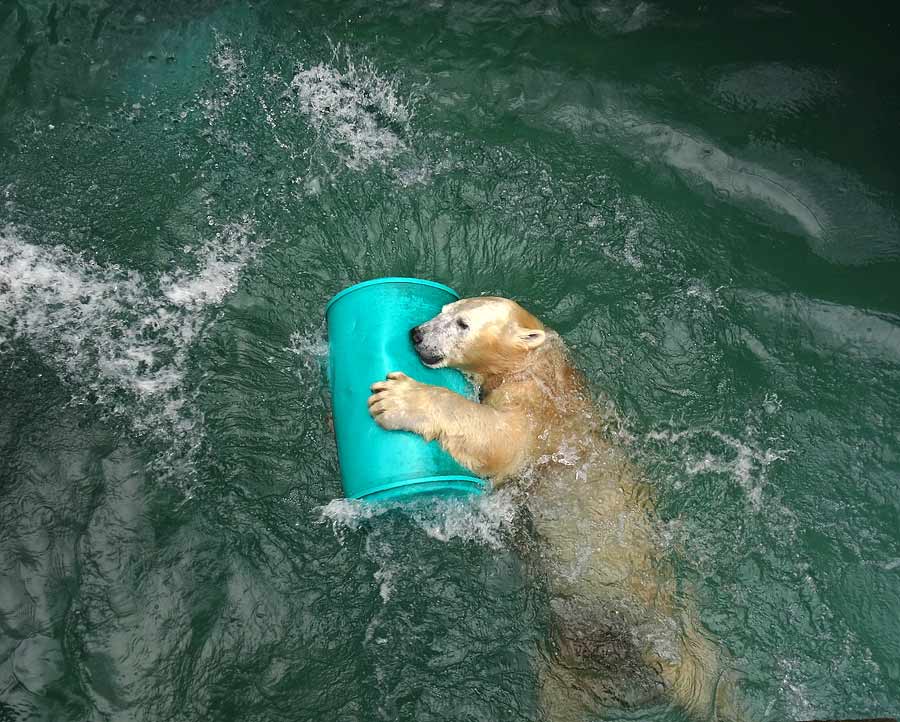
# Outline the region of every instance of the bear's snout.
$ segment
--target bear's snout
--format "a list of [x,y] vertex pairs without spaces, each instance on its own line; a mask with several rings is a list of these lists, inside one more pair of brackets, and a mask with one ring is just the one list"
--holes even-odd
[[438,351],[432,347],[432,343],[426,341],[426,332],[422,330],[422,326],[418,326],[411,329],[409,333],[415,352],[426,366],[433,367],[443,361],[443,355]]

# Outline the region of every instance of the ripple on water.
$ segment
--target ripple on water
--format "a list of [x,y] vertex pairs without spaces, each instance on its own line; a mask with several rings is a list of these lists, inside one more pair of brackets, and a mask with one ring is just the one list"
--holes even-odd
[[780,325],[779,331],[789,333],[810,351],[819,354],[826,353],[830,356],[836,352],[859,359],[888,362],[894,365],[900,364],[900,316],[811,298],[798,293],[778,294],[755,290],[739,289],[734,292],[737,299],[746,304],[769,321]]
[[816,106],[832,99],[840,93],[840,82],[835,74],[827,70],[809,67],[794,67],[780,63],[763,63],[726,70],[713,83],[713,96],[725,106],[743,110],[757,110],[780,115],[798,115],[808,112]]
[[[559,127],[602,148],[610,147],[640,163],[671,169],[688,181],[688,188],[713,193],[718,200],[748,210],[769,223],[805,237],[812,251],[829,261],[853,265],[900,258],[900,221],[889,196],[871,187],[851,170],[798,149],[756,142],[734,151],[701,129],[662,122],[614,84],[575,82],[550,71],[531,73],[518,78],[525,91],[508,102],[528,122]],[[774,107],[760,109],[770,113],[803,111],[808,104],[824,102],[840,89],[836,79],[813,70],[793,71],[800,74],[799,88],[792,87],[793,77],[786,69],[753,69],[733,71],[749,73],[749,78],[722,78],[722,98],[743,82],[748,89],[764,84],[767,74],[787,73],[782,95],[764,96],[761,89],[740,96],[746,104],[758,96]]]
[[51,685],[62,677],[64,673],[64,660],[62,646],[59,640],[40,635],[36,635],[20,642],[15,651],[14,655],[13,670],[17,680],[27,689],[34,694],[41,694]]

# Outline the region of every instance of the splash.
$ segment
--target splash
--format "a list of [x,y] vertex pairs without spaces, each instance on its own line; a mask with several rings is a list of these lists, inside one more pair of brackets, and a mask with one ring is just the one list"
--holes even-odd
[[324,322],[312,332],[293,332],[290,337],[290,345],[282,349],[308,362],[318,363],[328,355],[328,343]]
[[328,346],[326,326],[324,322],[307,331],[297,331],[291,334],[289,345],[281,350],[296,356],[297,364],[293,371],[297,379],[306,387],[327,389],[327,369]]
[[106,413],[127,418],[135,431],[165,442],[169,450],[157,461],[161,471],[190,474],[188,461],[202,440],[202,419],[190,409],[190,395],[185,382],[191,348],[207,321],[205,309],[219,304],[235,289],[241,272],[264,244],[255,235],[253,220],[246,218],[221,226],[215,236],[192,253],[198,263],[194,271],[178,270],[162,275],[155,285],[139,273],[114,264],[102,265],[84,255],[59,246],[47,247],[26,243],[12,225],[0,229],[0,349],[16,342],[26,342],[72,389],[74,402],[99,406]]
[[430,537],[442,542],[457,540],[478,543],[497,550],[505,548],[506,542],[517,516],[518,507],[512,495],[502,490],[495,493],[484,494],[464,499],[433,499],[418,503],[402,502],[382,504],[348,499],[335,499],[319,509],[319,523],[330,524],[338,538],[343,539],[346,533],[358,530],[367,522],[389,512],[400,510]]
[[162,294],[175,306],[190,309],[201,309],[206,306],[219,304],[228,295],[233,292],[242,271],[253,259],[261,246],[254,238],[254,223],[246,216],[239,221],[222,226],[216,236],[192,253],[199,262],[199,270],[193,273],[182,270],[163,275],[160,280]]
[[356,64],[345,52],[341,61],[341,50],[337,47],[331,64],[320,63],[308,68],[301,67],[290,82],[289,93],[295,100],[297,109],[305,116],[328,148],[340,158],[349,169],[361,170],[376,164],[383,165],[407,148],[402,135],[408,128],[413,114],[412,101],[401,97],[396,80],[384,77],[366,60]]
[[201,104],[206,119],[210,125],[218,120],[241,92],[242,88],[241,79],[244,74],[246,65],[243,53],[226,38],[216,33],[214,50],[209,58],[209,63],[217,72],[222,81],[211,96],[202,100]]

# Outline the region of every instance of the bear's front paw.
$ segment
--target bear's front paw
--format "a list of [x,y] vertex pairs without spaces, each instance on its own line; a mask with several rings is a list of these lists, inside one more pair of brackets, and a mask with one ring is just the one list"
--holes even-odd
[[372,395],[367,399],[370,413],[376,422],[383,428],[389,430],[405,430],[429,437],[429,391],[432,387],[414,380],[400,372],[388,373],[387,380],[378,382],[371,386]]

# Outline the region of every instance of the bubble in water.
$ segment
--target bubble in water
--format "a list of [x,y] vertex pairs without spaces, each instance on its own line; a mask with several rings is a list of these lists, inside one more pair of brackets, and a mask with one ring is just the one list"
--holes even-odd
[[324,323],[316,331],[309,333],[294,332],[290,337],[290,345],[283,350],[302,358],[321,359],[328,355],[328,343]]
[[328,353],[328,345],[326,329],[324,322],[316,328],[307,332],[293,332],[290,337],[290,345],[282,350],[296,356],[300,366],[294,371],[301,382],[309,384],[323,382],[325,375],[325,369]]
[[378,566],[373,576],[379,587],[379,595],[384,603],[389,601],[394,591],[397,578],[401,571],[399,564],[393,560],[393,546],[383,540],[378,539],[371,534],[366,540],[366,554]]

